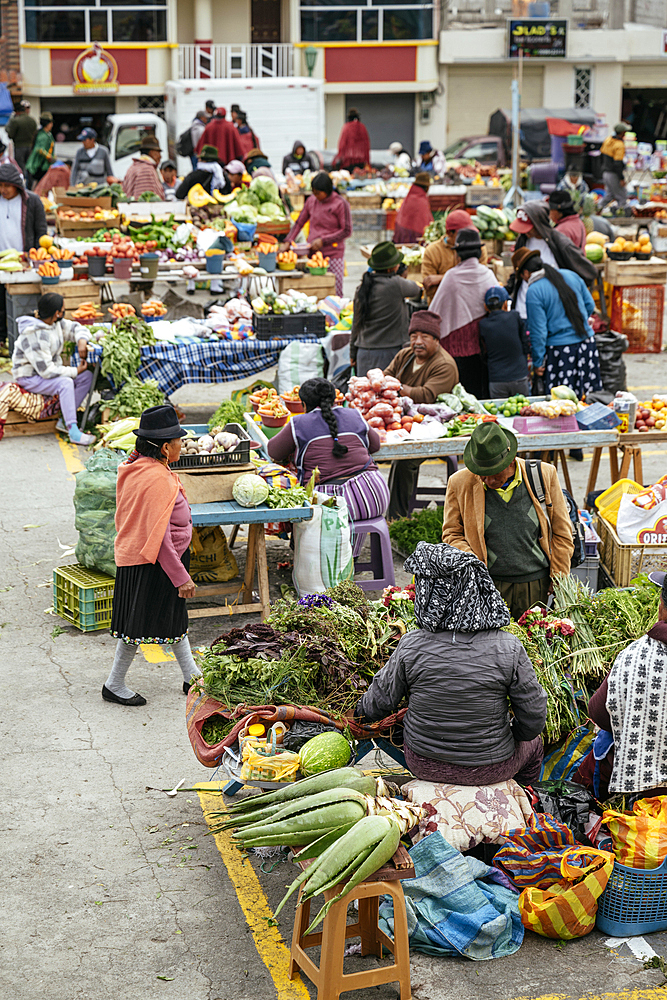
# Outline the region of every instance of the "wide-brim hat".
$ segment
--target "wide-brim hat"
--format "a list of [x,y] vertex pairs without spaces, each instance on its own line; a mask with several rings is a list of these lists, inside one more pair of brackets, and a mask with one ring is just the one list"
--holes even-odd
[[140,151],[161,151],[160,143],[154,135],[144,135],[140,142]]
[[219,158],[219,154],[217,148],[212,145],[207,144],[202,147],[201,153],[199,155],[199,159],[207,162],[212,161],[217,161]]
[[368,260],[369,267],[377,271],[387,270],[403,263],[403,255],[393,242],[386,241],[375,245]]
[[495,422],[486,422],[477,426],[464,450],[464,462],[467,469],[476,475],[485,476],[493,476],[507,468],[515,458],[518,450],[518,443],[515,435]]
[[522,247],[515,251],[512,255],[511,259],[512,265],[516,273],[519,274],[524,267],[527,261],[531,258],[540,255],[540,251],[536,249],[530,249],[527,247]]
[[165,441],[186,436],[188,432],[180,425],[175,408],[169,404],[151,407],[145,410],[141,415],[139,428],[135,429],[133,433],[138,437],[151,440]]

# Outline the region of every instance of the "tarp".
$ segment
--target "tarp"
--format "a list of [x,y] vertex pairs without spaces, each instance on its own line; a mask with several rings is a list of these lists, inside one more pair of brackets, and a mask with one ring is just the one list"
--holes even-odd
[[[521,145],[530,158],[551,158],[551,141],[547,119],[560,119],[577,126],[593,126],[597,117],[593,110],[584,108],[558,109],[536,108],[536,109],[521,109],[520,127]],[[511,110],[499,109],[491,115],[489,122],[489,134],[500,136],[509,157],[511,150]]]
[[13,103],[6,83],[0,83],[0,125],[6,125],[13,111]]

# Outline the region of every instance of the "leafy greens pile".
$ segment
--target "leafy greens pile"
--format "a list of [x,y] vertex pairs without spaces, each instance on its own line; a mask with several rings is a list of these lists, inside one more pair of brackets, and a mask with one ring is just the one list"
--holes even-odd
[[419,541],[437,544],[442,541],[443,507],[441,506],[434,510],[426,508],[407,517],[400,518],[390,523],[389,528],[389,534],[399,551],[407,557],[413,553]]

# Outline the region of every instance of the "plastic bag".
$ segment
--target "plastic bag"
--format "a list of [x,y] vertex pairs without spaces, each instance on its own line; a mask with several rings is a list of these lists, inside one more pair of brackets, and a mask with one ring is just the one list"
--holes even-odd
[[591,811],[597,811],[594,798],[585,787],[574,782],[561,780],[553,781],[546,780],[531,783],[527,790],[532,797],[531,803],[536,812],[548,813],[570,829],[578,842],[586,845],[590,844],[584,830]]
[[299,765],[299,755],[288,751],[270,756],[264,756],[246,742],[243,752],[243,764],[241,772],[241,779],[280,782],[291,782],[295,780]]
[[300,385],[309,379],[323,376],[324,364],[324,353],[319,343],[303,342],[298,340],[294,340],[281,351],[278,360],[277,381],[279,394],[288,392],[296,385]]
[[290,730],[283,735],[283,749],[291,751],[298,752],[305,743],[315,736],[323,732],[337,732],[336,726],[297,720],[291,726]]
[[527,888],[520,895],[518,903],[523,926],[544,937],[566,940],[582,937],[591,932],[595,925],[598,899],[606,887],[614,865],[614,856],[610,853],[588,848],[573,847],[562,856],[560,868],[562,880],[547,889]]
[[[314,493],[317,502],[313,508],[313,519],[294,523],[293,531],[294,545],[293,581],[300,597],[307,594],[322,593],[339,583],[352,578],[354,572],[348,508],[343,497],[332,498],[324,494]],[[335,499],[334,506],[324,506],[330,499]]]
[[603,813],[603,823],[607,825],[611,836],[614,854],[620,863],[636,869],[647,870],[659,867],[667,856],[667,795],[641,799],[634,803],[632,812],[622,812],[609,809]]
[[561,861],[564,853],[576,845],[572,831],[550,815],[537,813],[530,816],[525,827],[510,830],[507,834],[507,840],[494,856],[492,865],[503,871],[520,890],[529,887],[548,888],[559,878]]
[[190,547],[191,555],[189,573],[195,584],[206,584],[224,582],[232,579],[238,575],[238,565],[234,556],[229,550],[226,537],[221,528],[217,526],[201,528],[193,528],[192,542]]
[[612,330],[596,333],[595,338],[599,357],[601,378],[605,390],[613,395],[619,391],[625,391],[627,387],[627,371],[623,356],[629,345],[628,338]]
[[74,495],[75,517],[75,526],[79,534],[75,552],[78,562],[86,567],[116,577],[114,554],[117,468],[127,458],[124,453],[109,449],[101,449],[91,457],[82,471],[76,474],[76,483]]
[[617,518],[616,529],[620,542],[624,544],[653,544],[664,545],[667,538],[667,500],[658,503],[649,511],[637,506],[633,503],[634,496],[630,494],[623,494],[621,500]]

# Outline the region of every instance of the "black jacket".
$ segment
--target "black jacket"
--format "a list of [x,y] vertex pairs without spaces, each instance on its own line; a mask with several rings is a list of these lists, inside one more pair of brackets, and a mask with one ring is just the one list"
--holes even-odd
[[[176,200],[182,200],[186,198],[190,189],[197,184],[201,184],[205,191],[210,194],[211,183],[213,176],[210,171],[195,169],[190,174],[186,175],[181,183],[176,189],[175,194]],[[226,170],[222,169],[225,179],[225,184],[223,190],[219,192],[224,195],[231,193],[232,189]]]
[[23,190],[20,195],[24,200],[24,207],[22,219],[22,224],[24,239],[24,251],[39,247],[39,238],[47,234],[47,227],[45,211],[40,197],[34,193]]

